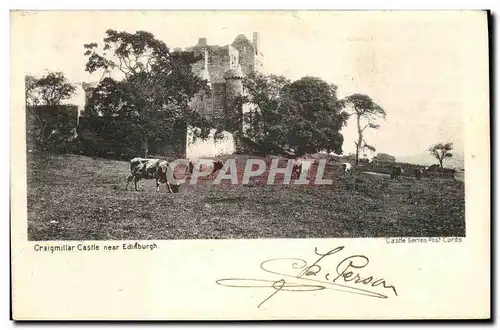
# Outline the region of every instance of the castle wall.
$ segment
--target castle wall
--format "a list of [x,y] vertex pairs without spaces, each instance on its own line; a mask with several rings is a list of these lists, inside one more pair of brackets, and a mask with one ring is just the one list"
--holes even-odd
[[[253,38],[253,42],[249,40],[243,35],[239,35],[231,45],[222,46],[214,45],[208,45],[206,38],[199,38],[197,45],[184,49],[187,51],[193,51],[196,57],[201,55],[202,59],[192,65],[192,70],[195,75],[202,76],[205,66],[205,56],[208,55],[206,60],[212,91],[210,96],[206,95],[205,98],[209,97],[211,102],[202,102],[196,101],[196,108],[202,113],[209,115],[213,113],[219,113],[225,110],[230,103],[243,91],[240,82],[229,82],[225,80],[224,73],[231,69],[236,69],[239,65],[243,74],[247,75],[261,67],[261,56],[259,48],[259,37],[258,33],[254,33]],[[204,106],[213,107],[210,109],[203,109]]]
[[197,63],[192,64],[192,70],[193,74],[197,76],[201,76],[202,70],[203,72],[204,66],[205,64],[203,59],[196,62]]
[[227,110],[231,111],[233,109],[227,108],[233,106],[235,101],[238,97],[242,95],[243,91],[243,87],[242,80],[240,79],[228,79],[226,82],[226,93],[225,102]]
[[208,49],[208,56],[209,54],[208,62],[208,66],[209,72],[212,82],[216,83],[220,82],[224,82],[224,78],[223,75],[225,71],[229,69],[230,60],[230,56],[228,46],[223,47],[215,46],[210,46]]
[[224,109],[225,109],[226,97],[226,84],[227,83],[224,82],[220,83],[213,83],[212,86],[213,111],[213,112],[218,113],[223,113]]
[[192,127],[188,129],[186,143],[186,158],[191,160],[195,160],[199,158],[214,157],[221,155],[234,153],[236,150],[235,142],[232,134],[228,132],[223,132],[224,136],[222,140],[215,142],[213,136],[214,138],[215,129],[211,131],[209,138],[205,140],[197,139],[193,139],[193,129],[197,129]]
[[[206,116],[217,115],[223,115],[228,111],[235,110],[230,108],[234,105],[234,100],[243,93],[242,81],[238,79],[225,79],[224,74],[229,70],[242,70],[239,74],[248,75],[256,70],[260,70],[262,63],[262,55],[259,48],[259,33],[254,33],[253,42],[247,39],[245,35],[239,35],[232,44],[224,46],[208,45],[206,38],[199,38],[197,45],[184,49],[188,51],[193,51],[195,56],[199,56],[203,58],[192,66],[193,73],[198,76],[202,76],[205,66],[205,55],[207,55],[206,61],[211,87],[211,95],[205,95],[202,99],[199,95],[192,102],[193,108]],[[225,131],[223,141],[214,142],[213,137],[214,130],[206,141],[193,139],[192,129],[187,132],[186,147],[186,158],[212,157],[221,154],[230,154],[236,151],[235,141],[231,133]],[[243,112],[250,111],[250,105],[243,105]],[[249,129],[245,126],[244,130]]]
[[242,71],[244,75],[248,75],[253,72],[255,71],[255,56],[253,52],[253,49],[248,49],[247,53],[243,52],[243,54],[240,53],[240,63]]
[[241,67],[243,74],[247,75],[254,71],[255,71],[255,50],[253,44],[245,37],[240,36],[233,42],[232,46],[238,50],[239,56],[239,63]]
[[199,92],[190,102],[190,106],[192,109],[205,116],[209,116],[212,115],[214,107],[214,98],[209,95],[204,95],[200,93]]

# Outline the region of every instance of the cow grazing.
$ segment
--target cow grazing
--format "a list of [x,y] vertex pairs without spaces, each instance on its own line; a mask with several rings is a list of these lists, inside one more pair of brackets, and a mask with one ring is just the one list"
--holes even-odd
[[440,170],[440,165],[438,164],[432,164],[434,165],[430,165],[427,169],[428,172],[439,172]]
[[[220,161],[212,161],[211,164],[213,169],[211,173],[207,176],[213,178],[215,172],[219,171],[220,170],[224,167],[224,163]],[[189,173],[192,175],[194,170],[195,164],[195,162],[191,161],[189,161],[188,168]],[[196,163],[197,165],[197,162]]]
[[423,172],[422,169],[415,169],[414,172],[415,177],[417,180],[421,180]]
[[302,172],[304,171],[308,174],[306,174],[306,179],[308,179],[309,170],[311,165],[313,161],[309,159],[304,156],[305,157],[299,157],[295,158],[292,162],[292,178],[299,178]]
[[173,184],[168,181],[167,176],[167,171],[170,165],[167,161],[158,159],[153,159],[139,158],[140,157],[130,160],[130,166],[131,174],[128,176],[127,181],[126,190],[129,184],[133,179],[134,183],[135,190],[138,191],[137,182],[143,179],[155,179],[156,185],[156,191],[159,191],[159,187],[160,183],[165,183],[170,193],[178,192],[179,188],[179,184]]
[[302,159],[300,158],[294,158],[296,159],[292,160],[292,178],[295,177],[299,178],[302,168]]
[[391,173],[391,179],[400,179],[404,171],[400,166],[395,166],[397,167],[394,167]]
[[342,169],[344,176],[345,177],[352,176],[352,170],[353,172],[352,165],[349,163],[343,163],[342,165]]
[[455,168],[442,168],[439,164],[435,164],[430,166],[426,169],[428,176],[432,178],[437,176],[446,177],[454,177],[456,170]]

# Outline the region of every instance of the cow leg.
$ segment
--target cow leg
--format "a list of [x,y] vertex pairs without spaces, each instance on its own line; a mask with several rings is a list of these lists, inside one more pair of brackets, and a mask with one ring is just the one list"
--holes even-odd
[[126,190],[128,190],[129,183],[132,181],[133,177],[133,175],[129,175],[127,178]]
[[137,182],[140,180],[135,176],[134,177],[134,183],[135,191],[139,191],[138,190]]
[[173,191],[169,182],[168,181],[167,179],[166,184],[169,191],[169,193],[173,193]]
[[159,187],[160,185],[158,179],[155,179],[156,185],[156,191],[158,192],[159,191]]

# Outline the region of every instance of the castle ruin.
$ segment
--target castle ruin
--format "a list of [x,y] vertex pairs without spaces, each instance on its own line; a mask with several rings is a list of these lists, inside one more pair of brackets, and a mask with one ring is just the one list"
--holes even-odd
[[[232,43],[224,46],[214,45],[208,45],[206,38],[199,38],[197,45],[185,49],[175,48],[172,52],[193,52],[200,60],[192,65],[192,72],[199,77],[206,80],[210,89],[210,95],[198,94],[191,102],[191,107],[206,117],[227,117],[231,111],[240,111],[244,113],[251,111],[251,106],[245,103],[241,109],[234,108],[236,98],[245,94],[242,81],[243,77],[253,72],[258,72],[262,67],[263,57],[259,43],[259,32],[253,32],[253,41],[248,40],[244,34],[238,35]],[[235,152],[237,148],[237,142],[232,132],[224,132],[224,137],[222,141],[214,141],[211,136],[207,141],[194,141],[188,127],[185,156],[191,158],[214,156],[221,154],[227,154]],[[244,127],[240,127],[238,131],[245,132]]]
[[242,78],[252,72],[261,70],[263,56],[260,50],[259,43],[259,32],[253,32],[253,43],[243,34],[238,35],[232,43],[224,46],[214,45],[208,45],[206,38],[199,38],[197,45],[185,49],[175,48],[173,53],[182,51],[193,52],[195,56],[202,59],[192,65],[192,70],[194,74],[206,80],[211,90],[211,94],[198,97],[193,100],[191,104],[197,111],[207,116],[224,116],[227,112],[237,97],[243,94]]
[[[201,59],[192,65],[193,74],[207,81],[210,91],[208,95],[200,94],[191,100],[190,106],[204,116],[209,117],[225,117],[229,111],[234,111],[233,105],[235,100],[244,93],[242,78],[250,73],[261,71],[263,58],[259,43],[259,32],[254,32],[252,42],[243,34],[238,35],[231,44],[222,46],[218,45],[209,45],[206,38],[199,38],[196,45],[184,49],[175,48],[171,51],[174,55],[183,52],[193,53],[196,58]],[[195,157],[214,156],[221,153],[233,153],[236,148],[232,132],[225,132],[223,141],[215,142],[211,137],[206,141],[194,141],[190,136],[189,127],[183,145],[172,148],[188,157]],[[85,95],[85,105],[97,83],[86,83],[82,85]],[[250,107],[247,103],[240,111],[245,112],[250,111]],[[162,153],[172,149],[171,146],[163,148]]]

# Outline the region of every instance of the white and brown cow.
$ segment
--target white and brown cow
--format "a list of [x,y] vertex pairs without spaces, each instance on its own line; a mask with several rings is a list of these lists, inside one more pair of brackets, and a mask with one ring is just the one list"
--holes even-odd
[[301,156],[303,157],[298,157],[293,160],[292,161],[292,178],[296,178],[298,179],[302,173],[302,172],[306,171],[306,179],[308,179],[309,175],[309,170],[313,161],[312,159],[309,159],[305,156]]
[[167,172],[169,168],[169,164],[166,160],[141,158],[137,157],[138,158],[133,158],[130,162],[130,168],[131,174],[128,176],[127,181],[126,190],[129,184],[133,179],[134,182],[135,190],[138,191],[137,182],[142,179],[155,179],[156,185],[156,191],[159,191],[159,187],[160,183],[165,183],[170,193],[173,193],[174,191],[178,192],[180,184],[176,184],[169,182],[167,176]]
[[349,163],[343,163],[342,165],[342,169],[344,177],[348,177],[352,176],[352,173],[353,169],[351,164]]

